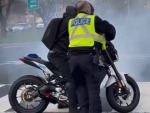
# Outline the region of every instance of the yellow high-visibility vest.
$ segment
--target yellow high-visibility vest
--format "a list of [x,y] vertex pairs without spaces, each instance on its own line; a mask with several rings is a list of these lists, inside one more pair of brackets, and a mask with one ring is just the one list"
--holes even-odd
[[106,43],[105,36],[104,34],[100,34],[96,33],[95,28],[95,15],[88,15],[83,13],[79,13],[74,19],[70,19],[69,22],[68,28],[69,32],[69,47],[93,47],[94,45],[94,41],[97,42],[101,43],[102,45],[102,50],[106,50]]

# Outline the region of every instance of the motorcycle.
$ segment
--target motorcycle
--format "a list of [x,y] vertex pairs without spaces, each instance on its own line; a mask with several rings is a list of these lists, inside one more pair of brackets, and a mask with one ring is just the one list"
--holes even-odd
[[[43,71],[45,77],[38,76],[32,75],[26,75],[19,78],[13,83],[9,91],[9,101],[11,106],[16,112],[21,113],[42,113],[47,107],[49,103],[55,104],[59,103],[63,103],[68,104],[68,99],[66,89],[64,83],[65,81],[56,67],[49,62],[42,59],[37,55],[35,54],[28,54],[30,55],[20,58],[19,59],[24,63],[39,69]],[[99,56],[99,69],[105,71],[105,77],[107,74],[108,78],[108,79],[105,85],[106,91],[106,97],[110,106],[115,110],[122,113],[126,113],[130,112],[135,109],[139,102],[140,98],[140,91],[138,86],[136,82],[129,74],[123,73],[119,73],[114,63],[114,62],[118,61],[118,56],[117,52],[114,48],[110,50],[108,47],[107,49],[104,53]]]

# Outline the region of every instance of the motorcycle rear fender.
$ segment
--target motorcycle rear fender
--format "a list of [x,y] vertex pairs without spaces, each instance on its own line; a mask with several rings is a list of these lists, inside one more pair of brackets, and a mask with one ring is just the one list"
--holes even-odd
[[46,81],[44,80],[45,79],[39,76],[35,76],[44,83],[46,83]]
[[22,78],[26,77],[25,78],[27,77],[38,78],[41,82],[46,83],[45,79],[43,77],[36,75],[25,75],[20,78]]
[[105,85],[105,87],[108,87],[117,81],[114,75],[113,75],[109,77]]

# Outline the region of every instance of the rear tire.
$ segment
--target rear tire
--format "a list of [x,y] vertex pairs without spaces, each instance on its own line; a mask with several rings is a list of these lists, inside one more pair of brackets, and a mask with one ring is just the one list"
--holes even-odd
[[30,84],[36,85],[38,87],[42,85],[43,84],[43,80],[35,76],[31,75],[27,75],[25,76],[21,77],[14,82],[11,87],[9,91],[9,101],[12,108],[18,113],[42,113],[47,107],[49,103],[49,102],[41,98],[40,97],[41,101],[40,102],[35,108],[32,106],[33,108],[31,109],[27,109],[20,105],[22,104],[17,102],[19,101],[16,99],[20,97],[17,97],[17,92],[21,86],[29,83]]
[[140,98],[140,91],[138,86],[134,79],[127,75],[125,75],[125,77],[127,81],[127,82],[132,88],[134,93],[133,98],[134,99],[130,102],[132,103],[126,106],[122,106],[118,104],[117,103],[117,102],[114,96],[114,88],[116,84],[117,83],[115,83],[110,86],[106,88],[106,97],[108,101],[108,102],[113,109],[117,111],[122,113],[126,113],[130,112],[135,109],[139,102]]

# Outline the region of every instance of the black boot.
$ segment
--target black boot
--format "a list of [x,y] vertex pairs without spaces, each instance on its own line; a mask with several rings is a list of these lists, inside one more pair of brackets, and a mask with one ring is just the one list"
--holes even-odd
[[69,103],[68,102],[64,100],[65,101],[59,101],[58,104],[57,108],[59,109],[68,108],[69,108]]

